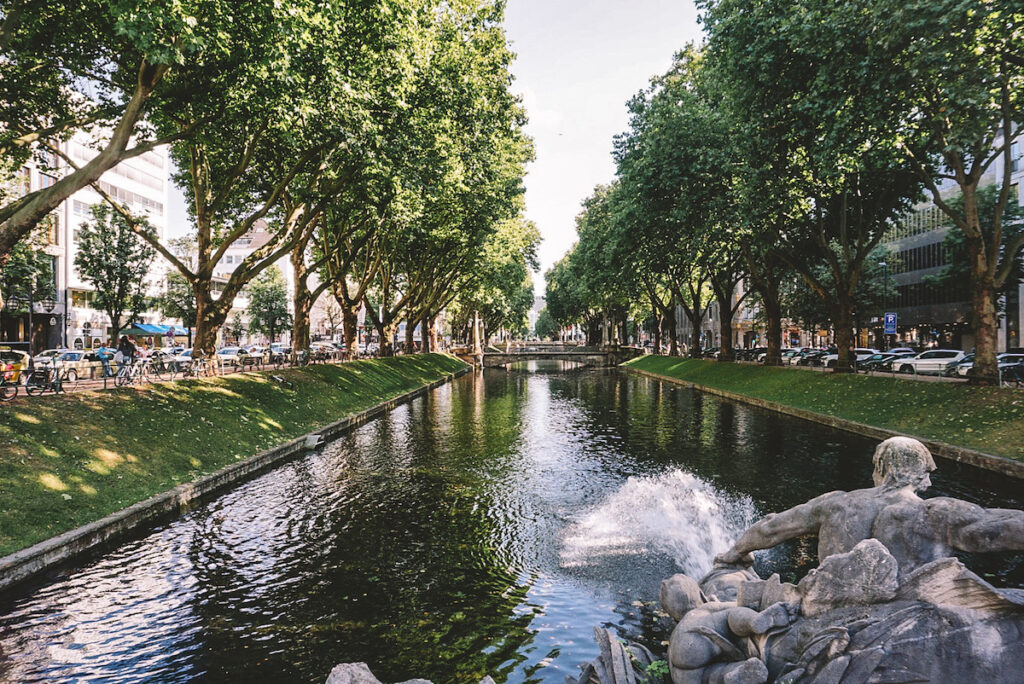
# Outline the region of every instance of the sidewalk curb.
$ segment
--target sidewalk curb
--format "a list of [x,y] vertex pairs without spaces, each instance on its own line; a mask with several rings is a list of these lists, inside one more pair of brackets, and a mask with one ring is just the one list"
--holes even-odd
[[38,543],[0,559],[0,592],[144,527],[168,515],[178,517],[194,509],[217,494],[308,451],[310,447],[364,424],[394,408],[470,372],[472,368],[466,367],[432,382],[260,453],[189,483],[184,484],[106,516],[96,521]]
[[782,404],[707,386],[626,366],[625,368],[631,372],[663,381],[693,388],[706,393],[832,427],[863,436],[882,440],[895,436],[909,436],[921,441],[935,457],[967,464],[1014,478],[1024,479],[1024,463],[1010,459],[913,435],[787,406]]

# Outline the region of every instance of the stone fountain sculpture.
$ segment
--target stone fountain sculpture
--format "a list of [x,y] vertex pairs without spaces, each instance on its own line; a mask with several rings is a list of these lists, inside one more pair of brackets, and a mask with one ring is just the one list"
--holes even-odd
[[[882,442],[874,453],[874,488],[843,492],[830,492],[789,510],[767,516],[745,531],[730,550],[716,558],[714,569],[699,582],[679,574],[662,583],[662,606],[677,622],[667,650],[673,684],[758,684],[769,682],[857,684],[871,682],[1024,682],[1024,590],[996,588],[967,569],[953,555],[955,551],[975,552],[1024,550],[1024,511],[985,508],[953,498],[922,499],[916,494],[930,486],[929,472],[936,468],[929,451],[917,440],[897,437]],[[817,535],[819,566],[796,585],[780,582],[777,574],[764,581],[752,569],[752,552],[804,535]]]

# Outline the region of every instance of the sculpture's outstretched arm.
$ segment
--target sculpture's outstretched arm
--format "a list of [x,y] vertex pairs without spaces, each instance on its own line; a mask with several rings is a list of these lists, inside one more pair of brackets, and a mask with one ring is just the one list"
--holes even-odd
[[834,493],[829,493],[818,497],[806,503],[776,514],[770,514],[753,525],[744,532],[731,549],[715,558],[716,562],[728,564],[752,563],[751,551],[771,548],[784,541],[801,536],[817,533],[820,525],[820,505]]
[[936,525],[944,525],[948,531],[949,544],[956,549],[968,552],[983,552],[1016,551],[1024,550],[1024,511],[1012,509],[988,509],[955,499],[945,498],[937,498],[927,501],[928,513],[926,520]]

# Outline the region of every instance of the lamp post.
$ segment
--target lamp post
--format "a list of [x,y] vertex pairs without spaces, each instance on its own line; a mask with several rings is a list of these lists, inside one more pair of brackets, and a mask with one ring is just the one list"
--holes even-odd
[[888,347],[888,335],[885,330],[885,317],[888,307],[887,301],[888,285],[888,278],[887,261],[880,261],[879,265],[883,267],[883,321],[882,352],[886,351]]

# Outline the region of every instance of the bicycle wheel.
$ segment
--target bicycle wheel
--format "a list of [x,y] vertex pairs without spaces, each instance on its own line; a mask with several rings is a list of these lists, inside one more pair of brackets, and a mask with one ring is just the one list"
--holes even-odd
[[69,369],[62,374],[61,383],[64,392],[74,391],[78,387],[79,377],[77,371],[73,369]]
[[150,364],[149,369],[150,382],[163,381],[168,371],[168,369],[162,361],[158,360]]
[[115,386],[119,387],[127,385],[131,382],[130,371],[128,367],[124,367],[116,374],[114,382]]
[[35,396],[46,391],[49,384],[48,379],[48,374],[44,371],[33,371],[27,379],[25,387],[26,391],[29,396]]
[[10,383],[4,382],[0,387],[0,401],[9,401],[16,397],[18,392],[18,385],[14,383]]

